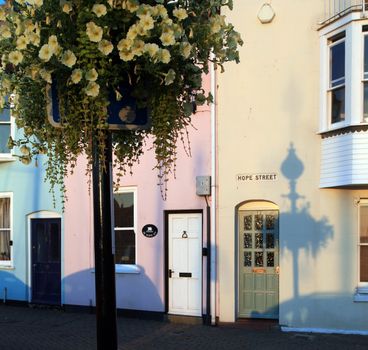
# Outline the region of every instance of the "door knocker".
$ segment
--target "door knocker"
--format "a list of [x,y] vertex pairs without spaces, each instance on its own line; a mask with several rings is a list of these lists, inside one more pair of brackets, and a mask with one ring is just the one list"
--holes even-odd
[[183,231],[182,238],[188,238],[188,236],[186,232],[187,231]]

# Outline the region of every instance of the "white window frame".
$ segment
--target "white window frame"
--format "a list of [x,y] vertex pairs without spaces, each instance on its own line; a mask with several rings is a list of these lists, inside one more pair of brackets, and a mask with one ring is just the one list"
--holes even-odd
[[[362,19],[359,12],[352,12],[352,13],[320,29],[320,65],[321,69],[320,74],[320,117],[319,134],[351,126],[368,125],[368,119],[364,119],[364,90],[363,86],[364,82],[364,36],[368,35],[368,31],[364,31],[364,26],[368,26],[368,19]],[[329,99],[330,83],[330,45],[333,44],[334,38],[341,41],[336,37],[345,31],[345,120],[337,123],[331,123],[330,103]]]
[[[7,121],[5,122],[0,121],[0,124],[5,125],[10,123],[10,135],[13,139],[15,136],[15,119],[12,114],[12,110],[10,110],[10,120],[8,123]],[[13,149],[8,153],[0,153],[0,162],[7,161],[15,161],[16,159],[14,156],[14,151]]]
[[[114,237],[114,241],[113,243],[115,247],[115,230],[119,230],[123,231],[128,230],[134,230],[135,236],[135,264],[115,264],[115,273],[125,273],[136,274],[140,273],[140,269],[137,264],[138,257],[137,254],[137,226],[138,228],[137,221],[137,212],[138,214],[137,205],[138,200],[137,191],[137,187],[129,186],[125,187],[121,187],[114,191],[114,195],[122,193],[133,193],[133,198],[134,208],[133,212],[134,218],[133,223],[133,227],[117,228],[115,227],[114,218],[114,213],[113,211],[112,220],[113,229]],[[114,210],[114,205],[112,205],[112,210]]]
[[368,207],[368,199],[360,199],[358,203],[358,218],[357,223],[358,221],[357,232],[357,284],[356,293],[354,297],[354,301],[361,302],[368,302],[368,282],[361,282],[360,279],[360,248],[363,244],[363,246],[368,246],[368,243],[360,243],[360,211],[361,207]]
[[[347,85],[346,73],[347,73],[346,61],[347,57],[346,52],[347,47],[346,42],[346,35],[345,31],[340,31],[345,35],[341,38],[331,42],[331,39],[337,35],[335,35],[328,39],[328,78],[327,101],[327,112],[328,124],[330,128],[336,128],[341,127],[345,125],[347,120],[347,88],[349,88]],[[344,60],[344,77],[336,80],[339,80],[343,79],[343,83],[333,86],[334,81],[332,81],[332,61],[331,48],[340,44],[344,42],[344,51],[345,55]],[[332,92],[343,87],[344,89],[344,106],[345,104],[344,113],[344,119],[338,122],[332,123]]]
[[362,96],[361,103],[362,109],[361,107],[362,119],[362,123],[368,123],[368,116],[366,117],[365,118],[364,111],[364,85],[367,84],[368,86],[368,70],[367,72],[367,76],[365,77],[364,63],[365,61],[365,37],[367,37],[368,39],[368,31],[362,31],[362,37],[361,48],[362,46],[361,53],[362,60],[361,65],[361,86]]
[[[0,192],[0,198],[9,198],[10,200],[10,240],[12,243],[13,239],[13,193],[9,192]],[[13,246],[11,243],[10,248],[10,260],[0,260],[0,269],[3,268],[12,268],[13,266]]]

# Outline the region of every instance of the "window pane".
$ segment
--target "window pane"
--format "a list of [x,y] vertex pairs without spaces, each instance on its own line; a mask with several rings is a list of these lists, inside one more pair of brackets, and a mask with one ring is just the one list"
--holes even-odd
[[360,249],[360,282],[368,282],[368,246],[361,246]]
[[368,122],[368,84],[366,81],[364,84],[364,109],[363,114],[364,112],[363,119],[364,117],[364,122]]
[[133,191],[129,193],[118,193],[114,194],[114,209],[115,223],[115,227],[134,227],[134,196]]
[[10,110],[8,109],[4,109],[2,113],[0,113],[0,122],[6,122],[6,121],[10,122]]
[[252,248],[252,234],[248,233],[245,233],[244,236],[244,248]]
[[368,243],[368,206],[360,206],[360,243]]
[[263,261],[263,252],[255,252],[255,266],[258,267],[262,267],[264,266]]
[[252,230],[252,217],[254,216],[250,215],[248,215],[244,217],[244,229],[250,231],[248,230]]
[[267,267],[273,267],[274,265],[274,252],[267,252]]
[[261,233],[256,233],[255,236],[255,248],[263,248],[263,234]]
[[276,215],[266,215],[266,229],[269,230],[274,230],[275,228],[276,219]]
[[0,230],[0,260],[5,261],[3,260],[7,261],[10,260],[10,230]]
[[255,230],[262,230],[263,228],[263,216],[262,214],[258,214],[256,215],[255,216]]
[[250,252],[244,252],[244,267],[251,267],[252,265],[252,253]]
[[340,87],[342,88],[335,89],[331,91],[331,121],[332,123],[336,123],[344,120],[345,118],[345,87]]
[[115,264],[135,264],[135,234],[133,230],[115,230]]
[[[336,86],[337,84],[341,84],[344,83],[345,71],[345,43],[344,41],[340,43],[331,47],[330,51],[331,53],[331,79],[331,87]],[[339,80],[334,86],[333,82],[337,80]]]
[[0,124],[0,153],[10,153],[10,151],[7,145],[10,134],[10,124]]
[[0,229],[9,229],[10,227],[10,198],[0,198]]
[[272,233],[268,233],[266,236],[266,248],[269,249],[273,249],[274,247],[274,235]]
[[368,78],[368,76],[367,77],[366,73],[368,74],[368,37],[366,34],[364,37],[364,78]]

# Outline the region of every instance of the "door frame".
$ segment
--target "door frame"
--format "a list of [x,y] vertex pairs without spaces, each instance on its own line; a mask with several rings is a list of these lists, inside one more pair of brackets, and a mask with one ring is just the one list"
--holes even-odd
[[27,243],[28,247],[27,252],[27,266],[28,264],[27,273],[28,297],[28,302],[31,303],[32,299],[32,238],[31,219],[60,219],[61,224],[60,227],[60,247],[61,281],[60,280],[61,288],[61,305],[65,304],[64,303],[64,282],[63,284],[64,276],[64,255],[63,224],[62,215],[56,212],[48,211],[37,211],[27,215]]
[[[280,245],[280,210],[279,206],[275,203],[271,201],[267,200],[247,200],[238,204],[235,208],[235,226],[235,239],[234,241],[235,245],[234,249],[235,253],[234,255],[235,276],[235,319],[243,319],[243,317],[239,317],[239,287],[240,289],[239,259],[239,211],[243,210],[256,211],[261,211],[278,210],[278,227],[279,249],[278,253],[279,257],[279,265],[280,263],[281,252]],[[280,274],[279,276],[278,299],[280,301]]]
[[187,209],[184,210],[165,210],[164,213],[164,264],[163,268],[164,280],[164,311],[167,315],[169,307],[169,279],[168,275],[169,261],[169,215],[174,214],[201,214],[202,219],[201,226],[202,237],[201,241],[202,247],[202,255],[201,264],[200,268],[202,272],[201,285],[201,294],[200,298],[201,302],[201,313],[203,316],[203,209],[192,209],[194,210]]

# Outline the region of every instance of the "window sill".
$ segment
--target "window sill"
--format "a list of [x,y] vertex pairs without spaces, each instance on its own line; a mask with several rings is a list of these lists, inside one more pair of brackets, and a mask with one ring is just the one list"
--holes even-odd
[[134,264],[129,265],[125,265],[121,264],[123,265],[115,265],[115,272],[118,274],[140,274],[141,270],[137,265],[132,265]]
[[354,295],[354,302],[368,302],[368,287],[359,287],[356,289],[356,293]]
[[10,265],[2,265],[0,262],[0,270],[15,270],[14,266]]
[[0,162],[12,162],[17,160],[17,158],[11,155],[7,155],[4,154],[0,155]]
[[[115,273],[118,274],[139,274],[141,273],[141,269],[136,265],[130,264],[125,265],[121,264],[122,265],[115,265]],[[95,269],[92,269],[91,272],[94,273],[95,273]]]
[[323,138],[327,138],[333,136],[355,133],[355,132],[368,131],[368,123],[362,123],[358,124],[353,124],[341,127],[324,130],[317,132],[317,135],[319,135]]

